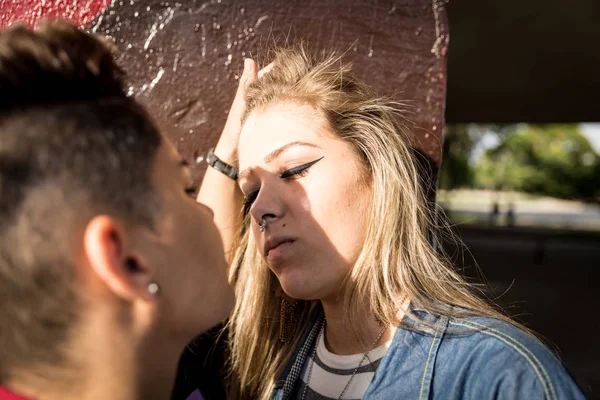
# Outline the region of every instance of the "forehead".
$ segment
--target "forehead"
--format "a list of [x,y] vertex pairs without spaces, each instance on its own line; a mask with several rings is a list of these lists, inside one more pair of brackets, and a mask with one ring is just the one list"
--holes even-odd
[[[182,159],[172,142],[167,137],[163,135],[160,145],[156,152],[153,167],[153,173],[155,184],[163,185],[167,183],[173,182],[174,177],[180,176],[186,171],[182,167]],[[179,182],[179,180],[175,180],[175,182]]]
[[290,142],[299,141],[312,143],[325,148],[328,142],[336,139],[321,112],[311,106],[292,103],[284,103],[271,106],[265,109],[253,111],[246,120],[241,130],[238,152],[240,170],[256,162],[256,160]]

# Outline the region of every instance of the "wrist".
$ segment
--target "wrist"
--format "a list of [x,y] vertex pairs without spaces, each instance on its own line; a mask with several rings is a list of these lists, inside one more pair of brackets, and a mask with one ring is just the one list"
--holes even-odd
[[230,165],[234,165],[234,162],[237,158],[237,145],[232,141],[225,140],[221,139],[217,144],[214,149],[214,154],[220,159]]
[[226,176],[235,181],[238,179],[238,171],[236,167],[230,164],[223,160],[214,153],[214,148],[210,148],[207,154],[206,159],[209,166],[225,175]]

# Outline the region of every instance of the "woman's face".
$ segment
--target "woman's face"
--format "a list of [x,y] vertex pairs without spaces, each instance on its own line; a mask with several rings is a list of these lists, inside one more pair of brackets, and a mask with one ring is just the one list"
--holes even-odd
[[[310,106],[291,103],[281,103],[251,113],[242,128],[238,149],[240,176],[239,183],[244,194],[251,219],[251,231],[260,252],[279,281],[286,294],[296,299],[335,299],[339,293],[340,285],[351,269],[362,248],[368,220],[371,191],[369,182],[353,148],[334,134],[321,113]],[[262,233],[258,225],[265,216],[267,223],[266,229]]]
[[161,288],[160,302],[163,328],[176,335],[191,335],[190,338],[213,326],[227,317],[233,306],[234,298],[232,288],[228,285],[227,269],[221,237],[213,220],[213,213],[209,208],[199,203],[188,193],[192,179],[189,169],[182,160],[169,140],[165,137],[157,154],[154,169],[154,187],[159,196],[160,210],[155,231],[142,236],[145,255],[155,274],[155,278]]

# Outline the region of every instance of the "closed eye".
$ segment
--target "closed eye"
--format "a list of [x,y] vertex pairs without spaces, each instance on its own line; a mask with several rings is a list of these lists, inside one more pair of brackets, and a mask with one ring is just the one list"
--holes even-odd
[[[309,169],[311,167],[324,158],[325,157],[321,157],[321,158],[299,166],[286,170],[278,176],[282,179],[288,179],[296,177],[300,177],[305,176]],[[246,196],[243,202],[243,216],[247,215],[252,205],[256,199],[259,193],[259,190],[255,190]]]
[[308,169],[318,162],[324,158],[322,156],[321,158],[305,164],[289,169],[285,171],[279,175],[280,178],[285,179],[296,176],[303,176],[307,171],[308,173]]
[[258,195],[259,191],[260,190],[255,190],[249,194],[244,198],[243,205],[243,216],[247,215],[253,203],[256,199]]
[[189,196],[193,198],[195,198],[196,193],[197,191],[197,187],[192,186],[190,187],[185,188],[185,193]]

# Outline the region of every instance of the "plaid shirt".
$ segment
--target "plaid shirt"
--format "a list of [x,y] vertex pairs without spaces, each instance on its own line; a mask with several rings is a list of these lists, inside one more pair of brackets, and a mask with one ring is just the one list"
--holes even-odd
[[289,364],[287,369],[284,373],[282,378],[276,386],[276,397],[282,396],[281,399],[290,399],[295,384],[302,371],[303,366],[309,354],[309,352],[321,328],[324,321],[324,314],[321,310],[313,321],[311,321],[310,328],[305,333],[301,341],[302,345],[298,349],[292,359],[293,361]]

